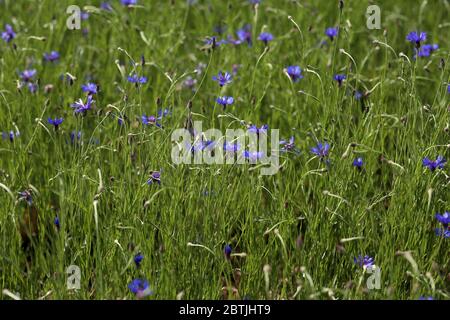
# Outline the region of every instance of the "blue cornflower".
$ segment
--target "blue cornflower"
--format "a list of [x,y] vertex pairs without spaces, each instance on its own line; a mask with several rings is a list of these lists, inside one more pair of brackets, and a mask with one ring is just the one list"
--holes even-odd
[[234,44],[234,45],[238,45],[242,43],[242,41],[238,39],[234,39],[231,35],[228,35],[227,38],[227,43]]
[[150,173],[150,176],[147,181],[147,184],[150,185],[156,182],[157,183],[160,185],[161,183],[160,177],[161,175],[160,171],[154,171]]
[[316,147],[311,148],[311,152],[316,155],[320,157],[321,160],[329,155],[329,150],[330,148],[329,144],[325,142],[324,144],[323,144],[319,142]]
[[82,11],[80,14],[81,21],[82,20],[87,20],[89,18],[90,14],[88,12]]
[[31,93],[35,93],[38,89],[38,85],[35,83],[30,82],[26,84],[28,85],[27,86],[29,90]]
[[212,140],[205,140],[201,139],[201,140],[196,139],[196,141],[194,141],[194,144],[186,143],[186,148],[193,153],[205,150],[211,150],[215,148],[216,142]]
[[17,198],[21,201],[25,201],[29,204],[27,205],[31,205],[33,201],[32,197],[32,193],[28,190],[24,190],[24,191],[19,192],[19,197]]
[[72,131],[70,134],[71,144],[75,143],[75,140],[81,140],[82,134],[82,132],[81,131],[75,132],[77,131]]
[[252,125],[248,126],[248,132],[252,133],[256,133],[259,137],[260,133],[267,133],[268,127],[268,125],[266,124],[264,125],[262,125],[259,129],[256,125]]
[[121,0],[121,4],[125,6],[135,5],[137,4],[137,0]]
[[61,118],[56,118],[54,119],[48,118],[48,123],[54,126],[55,130],[57,130],[59,126],[63,121],[64,120],[61,116]]
[[137,298],[143,298],[152,294],[154,294],[153,293],[150,288],[148,281],[144,279],[135,279],[130,283],[128,284],[128,288],[129,288],[131,292],[135,294]]
[[134,257],[134,261],[136,265],[136,267],[140,268],[138,267],[140,267],[140,263],[141,263],[144,257],[141,253],[137,253]]
[[361,91],[356,90],[354,94],[354,98],[357,100],[361,100],[362,97],[363,99],[363,93],[359,92]]
[[338,82],[339,87],[341,87],[343,82],[347,77],[346,75],[342,74],[338,74],[334,75],[333,79]]
[[359,256],[354,258],[354,263],[364,268],[371,267],[375,264],[374,260],[375,259],[367,255],[364,256],[360,255]]
[[265,32],[263,32],[259,35],[258,40],[263,41],[265,45],[269,44],[267,43],[273,40],[274,38],[274,37],[271,33]]
[[353,166],[360,170],[361,170],[363,165],[364,165],[363,160],[363,158],[361,157],[356,158],[353,162]]
[[428,167],[432,172],[435,171],[436,168],[442,169],[447,161],[446,160],[446,159],[439,155],[435,161],[430,160],[428,157],[426,157],[422,160],[423,166]]
[[83,103],[82,99],[80,99],[71,105],[72,108],[74,108],[75,113],[84,113],[88,110],[90,110],[92,105],[95,101],[93,100],[91,95],[88,95],[86,102],[87,103]]
[[249,0],[250,3],[255,5],[256,4],[260,4],[262,0]]
[[325,30],[325,35],[329,37],[332,42],[334,39],[338,34],[339,33],[339,29],[336,27],[330,27]]
[[436,219],[442,224],[444,228],[448,228],[448,227],[450,223],[450,214],[449,212],[445,212],[442,215],[438,213],[435,215]]
[[29,70],[25,70],[19,74],[20,78],[25,82],[31,82],[36,74],[37,71],[34,69],[27,69]]
[[415,43],[417,48],[420,48],[421,44],[421,42],[426,41],[427,37],[427,34],[424,32],[417,32],[413,31],[415,32],[411,32],[407,35],[406,40],[412,43]]
[[87,92],[89,96],[90,95],[97,94],[98,90],[98,86],[94,83],[86,83],[88,84],[83,84],[81,87],[83,92]]
[[263,157],[264,153],[261,151],[252,151],[244,150],[243,153],[244,158],[248,159],[251,162],[255,162]]
[[217,46],[221,44],[218,44],[218,38],[215,36],[211,36],[213,37],[206,37],[205,41],[204,39],[204,44],[207,45],[211,45],[215,44]]
[[188,76],[183,83],[183,87],[193,90],[195,89],[195,85],[197,84],[197,79],[194,78],[190,76]]
[[169,109],[165,108],[163,109],[159,108],[157,113],[158,115],[158,119],[162,119],[163,117],[170,116],[172,113]]
[[222,87],[232,82],[232,77],[230,73],[226,72],[225,73],[219,72],[217,76],[213,76],[212,78],[213,80],[218,82],[220,87]]
[[54,224],[59,231],[60,228],[60,221],[58,216],[57,215],[54,219]]
[[249,25],[247,25],[240,29],[236,32],[237,36],[239,39],[239,43],[246,42],[247,42],[249,46],[252,44],[251,26]]
[[214,149],[214,148],[216,144],[216,142],[212,140],[205,140],[207,141],[202,141],[201,150],[210,150]]
[[7,24],[5,25],[5,29],[4,33],[3,31],[1,36],[4,41],[8,43],[14,39],[16,35],[16,34],[13,29],[11,25]]
[[108,11],[112,11],[112,7],[110,3],[108,2],[110,1],[104,1],[106,2],[102,2],[100,6],[101,9]]
[[234,98],[230,96],[224,96],[222,97],[218,97],[216,100],[217,103],[223,106],[224,110],[228,104],[229,105],[233,104],[234,100]]
[[161,124],[157,122],[158,119],[154,116],[146,116],[145,114],[141,116],[142,122],[142,123],[146,125],[154,125],[158,127],[161,127]]
[[223,150],[228,153],[235,153],[240,149],[240,145],[239,144],[235,142],[236,143],[224,141],[223,146]]
[[137,84],[143,84],[147,83],[148,80],[147,77],[143,76],[140,77],[136,74],[131,75],[133,76],[128,76],[127,79],[129,82]]
[[419,300],[433,300],[435,299],[431,296],[426,297],[422,296],[421,297],[420,295]]
[[226,246],[225,244],[224,250],[224,254],[227,260],[228,259],[229,261],[230,257],[230,256],[232,252],[232,248],[228,243]]
[[298,66],[289,66],[286,68],[286,72],[289,76],[293,82],[296,82],[303,78],[302,71],[300,67]]
[[417,51],[417,56],[422,57],[428,57],[432,54],[431,53],[439,49],[439,46],[436,44],[426,44],[422,46],[421,47],[421,48],[415,51]]
[[450,95],[450,83],[447,87],[447,91]]
[[282,151],[291,151],[295,150],[295,146],[294,141],[295,140],[294,136],[291,136],[289,140],[290,141],[282,140],[278,143],[281,145],[282,145]]
[[447,229],[436,228],[435,231],[436,236],[442,237],[445,238],[450,238],[450,231],[449,229],[445,230]]
[[49,53],[45,53],[43,57],[44,57],[44,60],[50,62],[54,62],[58,60],[59,60],[60,56],[58,52],[56,51],[52,51]]
[[2,139],[4,140],[9,139],[11,143],[15,140],[14,139],[20,136],[20,132],[18,131],[15,132],[11,130],[8,134],[8,132],[2,132]]

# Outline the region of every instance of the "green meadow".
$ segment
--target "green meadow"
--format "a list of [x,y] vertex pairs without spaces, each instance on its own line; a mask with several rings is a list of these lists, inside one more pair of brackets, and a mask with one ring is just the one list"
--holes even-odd
[[[450,135],[450,4],[447,0],[421,1],[262,0],[257,6],[246,0],[142,0],[128,7],[115,0],[100,9],[101,1],[0,0],[0,33],[9,25],[14,30],[0,39],[0,281],[1,299],[187,299],[389,299],[416,300],[422,297],[444,300],[450,299],[450,264],[448,227],[435,216],[450,210],[450,165],[437,157],[450,158]],[[172,138],[174,130],[188,128],[195,121],[201,121],[203,129],[216,128],[220,130],[268,126],[267,137],[276,129],[283,141],[294,137],[295,148],[271,141],[271,148],[281,149],[275,175],[261,175],[262,164],[175,164],[171,156],[174,148],[187,148]],[[91,105],[81,113],[73,104],[80,99],[85,105],[88,95],[81,87],[89,82],[98,86]],[[380,29],[368,29],[366,11],[374,3],[380,8]],[[136,279],[147,280],[152,294],[139,297],[129,286]],[[71,14],[65,10],[72,4],[81,8],[80,29],[70,30]],[[229,72],[232,80],[222,87],[212,78],[220,72]],[[406,40],[409,32],[427,32],[419,45]],[[302,78],[297,81],[288,74],[288,66],[300,66]],[[223,95],[234,99],[225,109],[215,100]],[[311,151],[319,143],[330,146],[320,154]],[[274,35],[267,43],[258,39],[262,31]],[[69,266],[78,266],[79,277],[67,273]],[[324,33],[327,28],[338,28],[333,38]],[[64,118],[56,128],[47,119]],[[54,51],[60,56],[52,61],[45,55]],[[373,268],[357,258],[372,258]],[[340,83],[333,78],[337,73],[347,77]],[[23,74],[24,70],[37,70],[30,78]],[[424,157],[434,164],[423,165]],[[127,80],[135,74],[137,83]]]

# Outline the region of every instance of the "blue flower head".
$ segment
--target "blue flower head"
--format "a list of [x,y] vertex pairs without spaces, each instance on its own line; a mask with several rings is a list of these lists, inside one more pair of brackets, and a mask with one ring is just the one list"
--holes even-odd
[[415,44],[417,48],[420,48],[422,42],[426,41],[427,37],[427,34],[424,32],[418,32],[412,31],[414,32],[411,32],[407,35],[406,40],[410,42]]
[[[417,56],[420,57],[428,57],[435,51],[439,49],[439,46],[436,44],[426,44],[417,49],[416,48]],[[415,59],[415,56],[414,57]]]
[[220,87],[222,87],[232,82],[232,77],[230,73],[226,72],[225,73],[219,72],[217,76],[213,76],[212,78],[213,80],[218,82]]
[[247,42],[250,47],[252,43],[251,27],[250,25],[246,25],[241,29],[239,29],[236,33],[239,40],[239,43],[246,42]]
[[428,167],[432,172],[436,170],[434,169],[440,168],[438,169],[443,169],[444,166],[446,162],[446,159],[439,155],[435,161],[430,160],[428,157],[426,157],[422,160],[423,166]]
[[137,4],[137,0],[121,0],[121,4],[124,6],[128,6],[135,5]]
[[144,257],[141,253],[137,253],[134,257],[134,261],[136,265],[136,267],[140,267],[140,265]]
[[297,82],[301,79],[303,78],[302,71],[302,69],[298,66],[289,66],[286,68],[286,72],[289,76],[293,82]]
[[325,35],[329,37],[332,42],[337,35],[338,35],[339,31],[339,29],[335,27],[330,27],[325,30]]
[[362,157],[359,157],[357,158],[353,161],[353,166],[357,168],[358,169],[362,169],[363,163],[364,165]]
[[31,82],[35,76],[36,74],[36,70],[34,69],[27,69],[29,70],[24,70],[24,71],[19,74],[21,75],[19,75],[22,81],[27,82]]
[[323,144],[319,142],[316,147],[311,148],[311,153],[315,154],[317,156],[322,160],[329,155],[329,153],[330,145],[327,143],[326,142]]
[[107,1],[103,2],[102,2],[100,6],[101,9],[108,11],[112,11],[112,7],[110,3]]
[[7,24],[5,25],[5,29],[4,33],[3,31],[1,36],[4,41],[8,43],[14,39],[16,35],[16,34],[13,29],[11,25]]
[[57,215],[54,219],[54,224],[59,231],[60,228],[60,221],[58,216]]
[[223,150],[228,153],[236,153],[239,149],[240,151],[240,146],[239,144],[235,142],[236,143],[224,141],[223,146]]
[[293,151],[297,148],[295,148],[295,142],[294,144],[295,139],[294,136],[291,136],[289,140],[290,141],[282,140],[278,143],[283,146],[282,147],[281,150],[284,152],[289,151]]
[[161,174],[160,171],[154,171],[150,173],[150,176],[147,181],[147,184],[150,185],[154,184],[155,182],[160,185],[161,184],[161,180],[160,178]]
[[158,119],[162,119],[164,117],[170,116],[172,113],[169,109],[165,108],[163,109],[159,108],[157,113],[158,115]]
[[190,76],[188,76],[183,83],[183,87],[193,90],[195,89],[195,85],[197,84],[197,79],[194,78]]
[[436,227],[435,232],[436,236],[446,238],[450,238],[450,231],[449,229],[437,228]]
[[59,60],[60,56],[58,52],[56,51],[52,51],[49,53],[45,53],[44,56],[44,60],[50,62],[54,62],[58,60]]
[[234,100],[234,98],[230,96],[225,96],[221,97],[218,97],[216,100],[217,103],[223,106],[224,110],[226,107],[227,106],[233,104]]
[[267,124],[264,125],[263,125],[259,128],[255,125],[251,125],[247,127],[248,132],[252,133],[256,133],[258,135],[267,133],[268,128],[269,128]]
[[273,41],[274,37],[271,33],[265,32],[263,32],[259,35],[258,40],[263,41],[267,46],[268,42]]
[[147,77],[143,76],[139,77],[137,74],[133,74],[133,75],[127,77],[127,80],[131,83],[135,83],[136,85],[140,84],[144,84],[147,83],[148,80]]
[[367,255],[364,256],[360,255],[359,256],[354,258],[354,263],[364,268],[372,267],[375,263],[373,258]]
[[28,82],[27,85],[28,88],[31,93],[35,93],[38,89],[38,85],[36,83]]
[[85,92],[89,95],[97,94],[98,90],[98,86],[94,83],[86,83],[88,84],[83,84],[81,87],[83,92]]
[[19,200],[22,201],[26,201],[28,205],[31,205],[33,201],[32,197],[32,193],[28,190],[24,190],[26,191],[19,192]]
[[85,113],[89,110],[91,109],[92,105],[95,101],[93,100],[91,95],[88,95],[86,102],[87,103],[82,103],[84,102],[80,99],[71,105],[72,108],[74,108],[75,113]]
[[228,243],[224,248],[224,254],[227,260],[228,259],[229,261],[232,252],[232,248]]
[[133,294],[135,294],[137,298],[143,298],[152,294],[154,294],[153,293],[150,288],[148,281],[144,279],[135,279],[130,283],[129,282],[128,287]]
[[252,151],[244,150],[242,154],[244,158],[250,161],[250,163],[254,163],[261,159],[263,156],[265,154],[261,151]]
[[60,125],[61,125],[64,119],[62,117],[60,118],[56,118],[54,119],[48,118],[48,123],[54,126],[55,130],[57,130],[59,126]]
[[153,125],[157,127],[161,127],[161,124],[157,121],[158,119],[154,116],[146,116],[145,114],[141,116],[142,122],[142,123],[146,125]]
[[339,87],[341,87],[343,82],[347,77],[346,75],[342,74],[338,74],[334,75],[333,79],[338,82]]
[[448,228],[448,227],[450,223],[450,213],[448,212],[444,212],[442,215],[438,213],[435,216],[438,221],[442,224],[444,228]]

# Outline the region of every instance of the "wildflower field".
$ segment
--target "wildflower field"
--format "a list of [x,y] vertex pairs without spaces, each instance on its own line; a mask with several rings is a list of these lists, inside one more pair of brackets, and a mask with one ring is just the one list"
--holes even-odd
[[[1,299],[424,299],[446,300],[450,298],[450,165],[446,164],[450,146],[450,4],[448,0],[393,1],[343,0],[109,0],[0,0],[0,281]],[[254,150],[236,140],[208,138],[194,125],[200,123],[203,129],[239,129],[269,143],[268,155],[278,154],[277,161],[264,164],[265,150]],[[235,163],[174,162],[174,153],[182,151],[192,159],[199,155],[224,153],[226,159],[236,159]],[[191,142],[173,137],[179,129],[187,131]]]

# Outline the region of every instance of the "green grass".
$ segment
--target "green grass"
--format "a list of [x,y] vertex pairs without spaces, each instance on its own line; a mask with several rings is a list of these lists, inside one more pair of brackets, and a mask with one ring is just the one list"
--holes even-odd
[[[183,1],[139,1],[142,7],[126,9],[113,0],[114,12],[96,11],[81,26],[89,30],[85,37],[80,30],[67,30],[65,9],[71,4],[99,6],[100,1],[1,0],[0,5],[1,28],[9,22],[18,35],[10,45],[0,40],[0,131],[21,131],[13,143],[0,139],[0,287],[28,299],[100,299],[135,298],[126,285],[136,277],[148,279],[154,292],[150,299],[175,299],[182,291],[184,299],[223,299],[223,288],[236,287],[237,296],[228,291],[227,298],[280,299],[412,299],[430,295],[437,299],[450,299],[449,240],[435,235],[435,213],[450,210],[448,167],[432,172],[422,166],[422,157],[450,157],[449,150],[449,27],[450,6],[448,1],[376,1],[381,8],[382,30],[367,30],[365,10],[372,1],[346,1],[341,12],[336,1],[263,0],[256,13],[246,0],[200,0],[190,7]],[[280,171],[272,176],[262,176],[249,165],[173,165],[171,158],[171,131],[183,127],[190,100],[194,119],[203,121],[203,128],[243,128],[236,119],[280,130],[282,138],[294,136],[301,155],[282,154]],[[18,228],[27,205],[17,201],[17,193],[31,187],[39,218],[39,233],[28,268]],[[222,45],[213,50],[200,50],[205,37],[213,35],[213,28],[222,22],[228,28],[222,38],[249,23],[253,26],[254,45]],[[100,87],[95,106],[85,117],[76,117],[69,105],[84,96],[80,87],[89,75]],[[236,102],[224,112],[213,104],[220,90],[211,78],[221,70],[231,71],[234,64],[241,65],[233,81],[220,94],[233,96]],[[428,43],[438,43],[441,48],[428,58],[412,59],[413,46],[404,39],[414,29],[428,32]],[[370,255],[381,268],[381,289],[365,290],[367,275],[352,259],[359,255]],[[37,69],[40,89],[33,95],[25,88],[17,89],[18,72],[30,67]],[[155,114],[160,107],[172,109],[172,116],[163,119],[164,129],[142,126],[139,116]],[[319,141],[328,141],[331,146],[329,169],[308,151]],[[81,268],[81,290],[66,290],[66,268],[73,264]],[[305,78],[293,84],[282,70],[291,64],[302,67]],[[133,69],[150,80],[139,89],[125,80]],[[340,37],[322,47],[325,28],[340,25]],[[57,64],[42,63],[43,52],[58,50],[62,58]],[[256,37],[263,29],[275,35],[267,51]],[[162,169],[161,186],[145,184],[151,171]],[[363,108],[353,97],[353,90],[372,91]],[[56,133],[45,119],[58,116],[66,119]],[[196,92],[181,87],[188,75],[198,79]],[[247,253],[225,260],[222,248],[230,242],[234,253]],[[82,131],[82,143],[70,144],[70,131]],[[336,72],[349,76],[340,89],[332,78]],[[59,78],[66,71],[77,77],[72,87]],[[356,156],[364,157],[364,170],[358,171],[351,164]],[[140,268],[136,269],[132,258],[138,251],[145,255]],[[196,76],[194,71],[199,63],[207,64],[206,72]],[[60,231],[56,232],[52,221],[57,214],[61,221]],[[120,128],[116,119],[123,114],[129,120]],[[132,59],[138,63],[144,54],[146,64],[133,67]],[[53,84],[52,92],[43,92],[46,84]],[[399,253],[410,251],[412,261]],[[295,244],[300,236],[305,240],[300,247]]]

